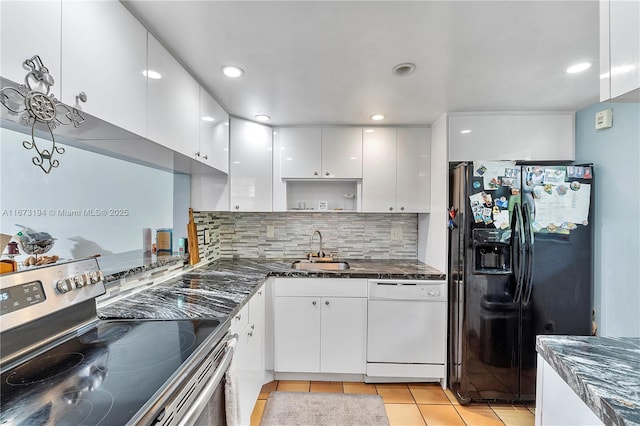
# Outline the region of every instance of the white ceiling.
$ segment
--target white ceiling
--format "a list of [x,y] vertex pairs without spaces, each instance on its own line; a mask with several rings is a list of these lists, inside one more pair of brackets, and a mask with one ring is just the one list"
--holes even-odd
[[[125,5],[222,105],[231,115],[252,119],[256,113],[265,113],[272,117],[270,125],[335,124],[371,125],[370,114],[385,113],[386,119],[375,124],[395,125],[430,124],[445,112],[491,110],[578,110],[599,100],[599,72],[598,0],[585,1],[125,1]],[[221,75],[220,68],[226,64],[238,65],[246,71],[242,78],[233,80]],[[392,76],[391,69],[402,62],[413,62],[418,68],[411,75],[403,77]],[[584,61],[593,62],[592,68],[578,75],[567,75],[564,70],[571,64]]]

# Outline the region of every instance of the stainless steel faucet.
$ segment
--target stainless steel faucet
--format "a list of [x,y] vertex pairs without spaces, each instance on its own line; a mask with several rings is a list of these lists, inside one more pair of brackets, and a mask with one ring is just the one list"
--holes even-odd
[[311,236],[310,241],[310,250],[309,256],[310,260],[313,254],[313,253],[312,249],[314,237],[317,234],[319,237],[319,246],[318,257],[324,257],[323,249],[322,236],[322,235],[319,230],[314,230],[314,231]]

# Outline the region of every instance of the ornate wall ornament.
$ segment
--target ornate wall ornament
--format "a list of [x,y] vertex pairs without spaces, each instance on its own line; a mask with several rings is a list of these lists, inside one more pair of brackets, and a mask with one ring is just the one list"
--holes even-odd
[[[84,120],[84,118],[77,109],[68,107],[56,99],[50,91],[55,81],[37,54],[30,59],[25,60],[24,66],[30,70],[25,77],[25,83],[16,87],[7,87],[0,89],[0,102],[12,113],[21,114],[21,120],[31,127],[31,141],[23,141],[23,147],[29,150],[34,149],[38,155],[32,158],[33,164],[39,167],[47,174],[54,168],[59,167],[59,161],[54,158],[55,154],[62,155],[65,151],[64,147],[56,146],[53,130],[60,125],[73,124],[77,129]],[[37,146],[35,138],[35,131],[36,125],[41,125],[37,128],[46,128],[51,137],[51,146],[44,148]]]

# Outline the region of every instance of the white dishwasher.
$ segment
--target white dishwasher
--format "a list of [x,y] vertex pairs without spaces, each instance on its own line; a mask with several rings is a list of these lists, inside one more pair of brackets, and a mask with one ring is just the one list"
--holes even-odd
[[418,381],[440,381],[444,388],[446,375],[447,303],[447,281],[378,279],[368,281],[368,294],[367,369],[366,382]]

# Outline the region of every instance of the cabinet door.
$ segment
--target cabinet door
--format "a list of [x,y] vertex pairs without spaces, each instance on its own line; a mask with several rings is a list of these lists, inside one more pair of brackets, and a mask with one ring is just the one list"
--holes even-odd
[[241,352],[237,360],[237,374],[238,380],[240,424],[249,424],[252,411],[261,389],[264,377],[265,333],[265,299],[264,286],[249,300],[249,322],[239,339],[238,347]]
[[197,157],[198,160],[223,172],[228,174],[229,152],[229,119],[228,115],[216,101],[200,86],[200,110],[199,153]]
[[430,202],[430,128],[397,128],[397,197],[397,211],[414,213],[421,212],[429,212]]
[[358,127],[356,128],[322,128],[322,177],[329,178],[346,178],[357,179],[362,178],[362,129]]
[[199,103],[200,86],[152,35],[148,33],[148,70],[160,73],[161,79],[148,78],[148,138],[193,159],[199,150]]
[[460,161],[487,160],[515,160],[520,159],[518,142],[512,140],[510,131],[511,119],[508,115],[466,115],[462,116],[450,116],[449,121],[449,161],[453,162]]
[[272,131],[270,127],[242,119],[233,118],[230,122],[230,177],[231,211],[259,211],[268,212],[272,210]]
[[[640,1],[617,1],[609,1],[609,8],[610,25],[609,29],[610,37],[610,71],[611,97],[615,98],[640,88]],[[636,91],[635,100],[639,98]]]
[[[62,102],[82,110],[92,115],[142,136],[146,136],[147,128],[146,78],[143,73],[147,64],[147,30],[127,10],[119,1],[63,1],[62,6],[62,85]],[[83,91],[87,96],[86,102],[78,101],[76,97]],[[164,103],[171,104],[171,98],[165,98]]]
[[374,129],[365,129],[363,136],[363,172],[362,195],[362,212],[391,212],[395,210],[396,202],[396,128],[376,128]]
[[515,115],[511,116],[511,133],[512,144],[517,144],[519,151],[518,156],[511,159],[545,161],[557,161],[564,160],[573,161],[575,157],[575,141],[574,132],[575,126],[573,113],[565,113],[563,114],[537,114]]
[[50,91],[56,98],[60,100],[61,74],[61,51],[60,47],[61,33],[61,1],[37,2],[13,1],[0,1],[0,75],[19,84],[24,84],[27,71],[23,67],[24,61],[38,54],[54,80],[54,84]]
[[306,297],[276,297],[274,312],[274,369],[278,372],[320,372],[320,298]]
[[366,336],[367,298],[322,298],[320,358],[321,362],[321,371],[327,373],[341,373],[364,374],[366,369]]
[[321,146],[321,128],[278,128],[280,144],[280,173],[282,178],[319,178],[321,173],[321,155],[322,151]]

